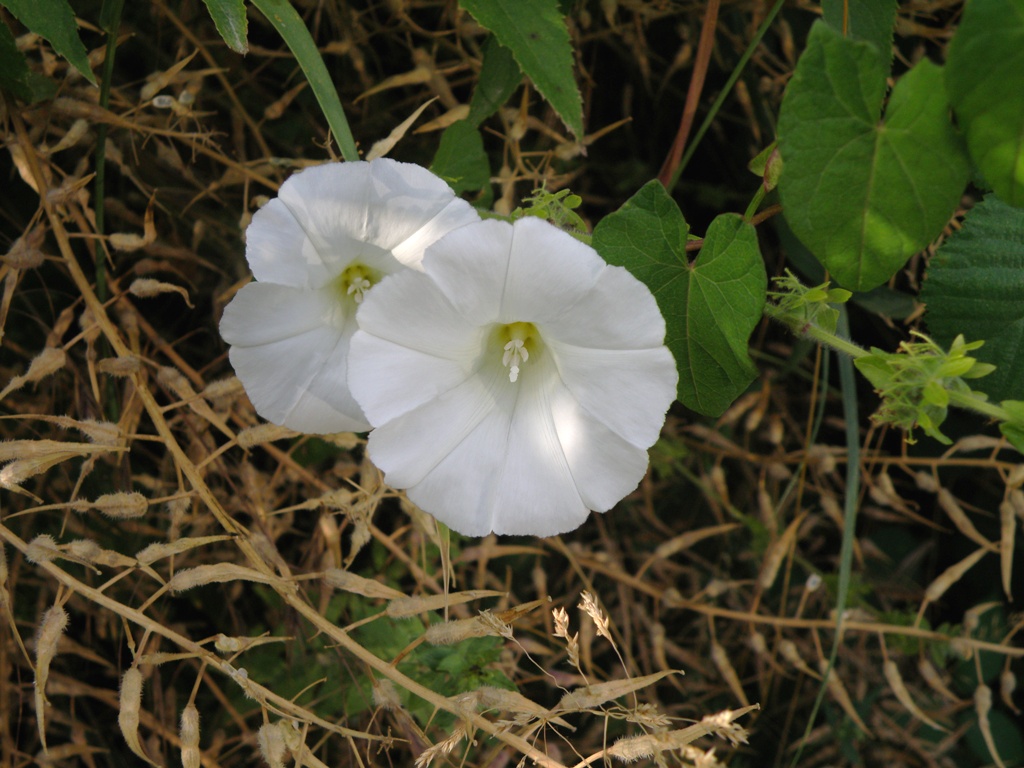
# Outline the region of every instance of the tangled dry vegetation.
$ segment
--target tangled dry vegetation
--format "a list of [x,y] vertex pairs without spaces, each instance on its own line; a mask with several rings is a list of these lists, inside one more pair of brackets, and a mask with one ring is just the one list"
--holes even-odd
[[[636,760],[659,765],[1009,765],[1024,760],[1015,675],[1021,672],[1020,556],[1014,557],[1015,527],[1024,516],[1024,463],[975,422],[942,454],[865,425],[851,595],[835,671],[824,674],[834,634],[846,456],[836,393],[826,383],[819,354],[768,328],[757,339],[764,371],[761,383],[713,425],[679,411],[671,416],[642,487],[616,510],[559,539],[440,540],[431,520],[382,483],[354,434],[307,438],[259,421],[229,365],[216,328],[221,309],[246,279],[242,234],[252,212],[292,170],[329,157],[330,140],[291,55],[253,13],[247,58],[226,51],[199,2],[153,2],[126,11],[109,108],[38,39],[19,38],[35,66],[63,83],[54,100],[4,106],[0,355],[0,736],[3,764],[236,766],[263,759],[270,765],[583,765]],[[618,2],[573,15],[591,136],[574,144],[531,90],[523,87],[487,126],[497,210],[510,210],[537,185],[583,193],[587,215],[604,214],[655,172],[676,127],[654,105],[682,103],[704,7],[690,4]],[[481,32],[452,2],[407,1],[382,4],[298,3],[338,83],[357,137],[366,148],[431,97],[437,99],[391,154],[428,164],[439,128],[465,103],[478,69]],[[789,23],[782,21],[755,58],[753,73],[709,137],[727,167],[741,167],[770,130],[759,115],[774,108],[794,55]],[[717,66],[727,73],[757,19],[753,8],[727,4],[722,13]],[[699,178],[681,187],[697,209],[722,188]],[[105,147],[106,199],[95,197],[97,146]],[[906,331],[874,318],[859,331],[887,338]],[[102,38],[83,30],[100,65]],[[905,28],[929,9],[907,7]]]

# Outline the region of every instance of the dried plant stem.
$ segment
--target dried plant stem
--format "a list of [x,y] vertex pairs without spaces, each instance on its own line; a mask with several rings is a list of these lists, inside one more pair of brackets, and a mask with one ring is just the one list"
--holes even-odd
[[[476,728],[514,748],[538,765],[550,768],[565,768],[561,763],[550,758],[518,735],[504,731],[483,716],[465,711],[463,707],[413,680],[357,643],[343,630],[326,619],[304,600],[296,584],[281,585],[279,594],[289,606],[343,649],[392,682],[440,709],[466,720]],[[42,204],[68,271],[102,332],[119,358],[133,356],[99,300],[76,258],[62,220],[48,199],[46,180],[20,114],[13,110],[11,116],[35,181],[40,191]],[[139,399],[171,456],[198,496],[227,534],[245,534],[246,530],[227,513],[206,483],[203,476],[178,442],[145,379],[136,373],[131,376]],[[145,615],[119,603],[86,586],[49,562],[39,565],[64,584],[91,600],[201,656],[214,668],[223,669],[225,664],[192,641],[162,626]],[[250,685],[284,712],[315,723],[332,731],[364,739],[381,740],[373,735],[338,727],[311,714],[250,680]],[[234,540],[251,566],[271,578],[277,578],[277,574],[268,566],[245,535],[240,535]],[[0,535],[23,551],[28,546],[6,528],[0,525]]]

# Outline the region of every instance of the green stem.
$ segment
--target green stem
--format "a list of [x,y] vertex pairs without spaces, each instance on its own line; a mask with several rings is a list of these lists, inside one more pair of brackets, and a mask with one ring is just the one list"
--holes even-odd
[[[101,26],[107,34],[105,55],[100,90],[99,105],[108,110],[116,52],[117,34],[123,9],[123,0],[105,0],[100,13]],[[105,147],[108,129],[107,124],[102,122],[97,125],[97,143],[95,153],[94,205],[96,234],[101,235],[105,234]],[[94,256],[97,297],[103,302],[107,297],[106,266],[106,251],[98,243]]]
[[292,52],[310,84],[312,90],[326,118],[331,131],[344,159],[351,162],[359,160],[358,150],[337,92],[322,58],[305,23],[288,0],[252,0],[253,4],[260,10],[280,35]]
[[1005,422],[1012,420],[1010,414],[999,405],[983,399],[978,394],[960,392],[948,390],[950,404],[967,410],[971,410],[996,420]]
[[813,324],[803,323],[802,318],[795,318],[783,310],[777,305],[769,302],[765,307],[764,313],[770,318],[782,323],[788,327],[797,335],[813,339],[855,359],[868,355],[868,351],[844,338],[829,332]]
[[744,220],[748,222],[751,221],[757,210],[767,194],[764,184],[759,184],[756,192],[744,214]]

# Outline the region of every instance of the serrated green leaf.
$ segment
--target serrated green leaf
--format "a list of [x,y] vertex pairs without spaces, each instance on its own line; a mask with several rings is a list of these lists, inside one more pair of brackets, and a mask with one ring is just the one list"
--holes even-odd
[[717,217],[710,226],[697,260],[690,265],[685,250],[689,228],[674,201],[656,180],[643,187],[616,212],[604,218],[594,230],[593,245],[609,263],[624,266],[651,289],[667,322],[666,344],[674,354],[680,374],[678,397],[685,406],[709,416],[719,416],[758,374],[747,351],[749,337],[762,315],[768,284],[754,228],[739,216],[728,214]]
[[91,83],[95,85],[97,81],[90,66],[86,49],[79,36],[74,11],[66,0],[0,0],[0,4],[7,8],[16,18],[30,30],[48,41],[56,53],[63,57]]
[[942,345],[950,344],[959,333],[971,339],[982,339],[986,342],[974,355],[978,360],[997,366],[993,373],[979,382],[978,387],[994,400],[1024,397],[1024,211],[1007,205],[994,195],[990,195],[968,213],[963,227],[942,245],[930,262],[922,293],[928,309],[926,320],[932,336]]
[[1005,202],[1015,206],[1024,206],[1024,62],[1024,3],[1019,0],[972,0],[966,5],[961,23],[949,47],[945,78],[949,98],[966,137],[969,151],[986,180]]
[[500,43],[509,49],[521,69],[531,80],[536,88],[555,110],[577,140],[583,137],[582,101],[573,72],[574,57],[567,26],[557,0],[460,0],[460,6],[470,13],[479,24],[491,31]]
[[825,21],[836,30],[848,37],[869,42],[891,58],[892,40],[897,8],[897,0],[822,0],[822,10]]
[[470,112],[467,120],[474,126],[479,126],[482,121],[496,112],[514,92],[522,80],[522,73],[510,50],[501,45],[494,36],[488,38],[483,49],[483,65],[470,104]]
[[18,50],[13,34],[6,24],[0,23],[0,89],[10,93],[23,102],[32,102],[32,90],[29,85],[29,77],[30,73],[24,55]]
[[336,89],[319,52],[304,22],[288,0],[252,0],[253,4],[261,11],[289,47],[303,71],[322,110],[343,157],[348,161],[360,160],[358,151]]
[[925,59],[899,80],[891,94],[884,121],[880,121],[889,60],[871,44],[845,39],[821,20],[813,26],[806,49],[787,88],[778,123],[779,146],[785,165],[779,188],[786,221],[797,236],[844,287],[862,292],[885,282],[913,255],[938,235],[957,206],[968,176],[968,164],[961,140],[950,123],[939,68]]
[[466,120],[461,120],[452,124],[443,132],[439,146],[430,169],[434,173],[445,180],[458,193],[468,190],[478,190],[487,185],[490,179],[489,161],[484,149],[480,131]]
[[244,54],[248,52],[247,27],[247,18],[245,9],[244,0],[203,0],[220,35],[227,45],[233,50],[239,53]]

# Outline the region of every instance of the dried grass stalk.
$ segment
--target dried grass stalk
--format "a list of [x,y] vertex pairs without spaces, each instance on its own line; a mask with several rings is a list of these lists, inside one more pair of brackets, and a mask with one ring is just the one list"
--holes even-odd
[[749,706],[740,710],[726,711],[703,718],[700,722],[682,729],[619,739],[607,751],[607,755],[623,762],[632,762],[648,758],[655,758],[660,752],[680,750],[686,747],[699,738],[709,735],[721,736],[734,743],[747,743],[747,731],[731,722],[755,707]]
[[578,688],[565,694],[553,711],[572,711],[592,709],[622,696],[647,687],[672,674],[685,674],[680,670],[666,670],[636,678],[630,678],[591,685]]

